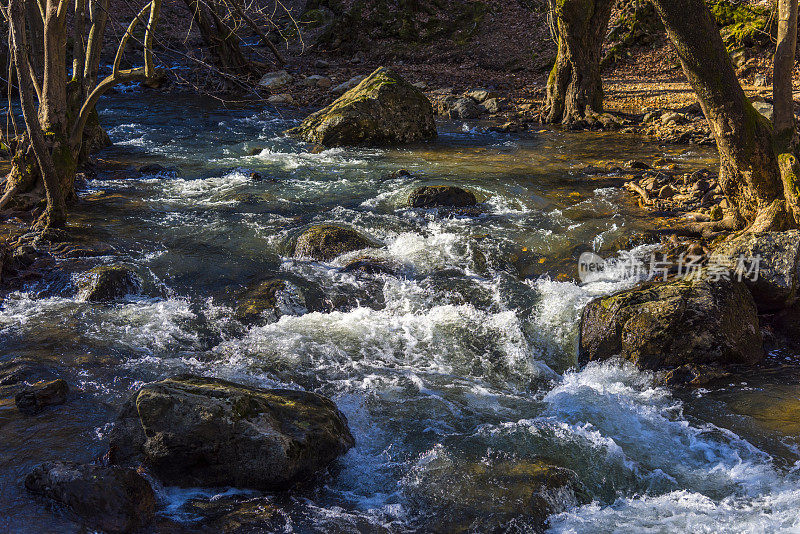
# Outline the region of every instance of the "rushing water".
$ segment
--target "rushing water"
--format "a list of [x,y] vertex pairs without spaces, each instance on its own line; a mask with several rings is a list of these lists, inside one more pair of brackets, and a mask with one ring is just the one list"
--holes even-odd
[[[193,99],[154,99],[135,94],[109,98],[101,112],[115,146],[99,154],[107,171],[83,186],[72,220],[88,241],[113,246],[114,254],[65,268],[79,270],[100,262],[122,262],[135,266],[145,281],[145,295],[110,305],[80,302],[71,283],[49,280],[8,296],[0,307],[0,364],[12,358],[33,360],[65,377],[77,392],[68,403],[33,418],[20,417],[9,400],[0,401],[0,532],[73,531],[76,527],[60,512],[25,494],[20,481],[32,465],[51,458],[89,461],[105,452],[109,424],[122,400],[144,382],[187,371],[259,385],[310,389],[332,397],[347,417],[357,442],[318,487],[281,496],[289,530],[357,532],[425,530],[431,515],[419,496],[431,470],[502,458],[511,462],[540,457],[575,470],[593,502],[550,518],[554,532],[800,532],[800,483],[796,475],[798,422],[768,415],[777,402],[791,415],[800,392],[795,374],[726,385],[677,397],[647,375],[617,361],[574,369],[577,326],[582,306],[593,297],[633,285],[637,281],[614,275],[583,285],[571,281],[576,254],[588,246],[607,254],[639,244],[651,221],[615,186],[619,177],[596,171],[607,163],[671,155],[688,169],[712,164],[714,153],[680,149],[671,151],[620,135],[544,131],[521,136],[485,132],[479,125],[441,124],[437,143],[398,150],[330,149],[316,154],[279,133],[295,121],[272,110],[228,109]],[[397,265],[397,276],[345,274],[340,267],[358,253],[327,263],[294,260],[289,253],[293,239],[308,225],[323,222],[347,223],[386,244],[372,254]],[[289,280],[305,297],[275,323],[250,328],[235,321],[233,309],[242,289],[277,276]],[[406,196],[417,185],[452,182],[475,191],[485,208],[479,217],[447,217],[402,207]],[[238,491],[158,488],[163,513],[181,521],[181,505],[190,498]],[[180,170],[144,176],[134,169],[150,161]],[[400,167],[411,171],[415,178],[391,176]],[[527,530],[523,512],[513,528]]]

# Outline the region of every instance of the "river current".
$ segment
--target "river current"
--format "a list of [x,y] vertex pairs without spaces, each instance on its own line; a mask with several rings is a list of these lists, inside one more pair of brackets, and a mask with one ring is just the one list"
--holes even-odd
[[[27,358],[56,368],[75,390],[70,402],[30,419],[19,415],[11,400],[0,401],[0,532],[77,532],[68,517],[26,494],[20,482],[33,465],[51,459],[90,461],[107,451],[107,435],[117,408],[140,384],[182,372],[204,374],[260,386],[302,388],[330,396],[347,417],[357,443],[316,487],[280,496],[289,531],[306,532],[425,531],[430,512],[418,497],[431,474],[472,463],[543,458],[576,471],[592,502],[550,517],[551,532],[800,532],[800,484],[796,469],[800,428],[800,378],[789,372],[678,394],[656,384],[653,376],[616,361],[576,368],[577,328],[582,308],[591,298],[635,285],[637,281],[614,269],[585,284],[571,279],[579,252],[592,248],[607,257],[648,242],[643,236],[653,223],[618,186],[620,175],[606,171],[607,164],[669,156],[688,170],[716,165],[714,150],[660,147],[627,135],[544,131],[519,134],[489,133],[482,124],[441,123],[438,142],[402,149],[330,149],[315,153],[280,133],[298,118],[254,107],[230,109],[194,98],[154,98],[134,92],[109,97],[99,108],[114,145],[99,154],[101,174],[82,185],[70,223],[89,240],[115,250],[80,266],[121,262],[135,267],[146,283],[144,295],[112,304],[83,303],[69,280],[37,282],[0,303],[0,362]],[[351,225],[386,245],[372,254],[396,266],[396,275],[346,273],[340,268],[361,253],[350,254],[328,263],[295,260],[290,252],[293,239],[309,225],[326,221]],[[284,306],[282,318],[265,326],[243,326],[233,316],[240,291],[272,278],[288,279],[301,297]],[[479,216],[450,216],[402,207],[414,186],[451,183],[474,191],[483,207]],[[234,487],[211,490],[158,488],[162,513],[180,522],[187,499],[242,492]],[[148,175],[135,169],[156,162],[168,170]],[[516,532],[532,529],[522,512],[512,525]],[[403,167],[412,177],[393,174]],[[437,491],[469,491],[445,486]]]

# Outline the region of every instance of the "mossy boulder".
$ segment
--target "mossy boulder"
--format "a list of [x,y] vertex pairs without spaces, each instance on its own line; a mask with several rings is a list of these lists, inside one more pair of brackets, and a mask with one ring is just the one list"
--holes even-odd
[[310,227],[299,236],[296,242],[294,250],[294,257],[301,258],[309,258],[322,261],[329,261],[345,253],[370,248],[376,248],[377,244],[352,228],[331,224],[324,224]]
[[235,318],[244,324],[265,324],[277,321],[283,315],[298,315],[305,312],[305,301],[303,296],[293,284],[281,279],[271,279],[260,283],[244,291],[238,300],[235,311]]
[[325,146],[367,145],[389,145],[431,140],[437,136],[431,103],[422,92],[390,69],[381,67],[330,105],[306,118],[298,127],[290,129],[286,133],[312,143]]
[[579,359],[581,363],[606,359],[619,355],[643,368],[652,370],[674,368],[686,364],[757,364],[763,359],[762,339],[756,307],[751,295],[744,283],[733,280],[712,281],[703,275],[694,279],[685,278],[666,282],[653,282],[606,297],[595,299],[587,305],[582,314],[580,330]]
[[[798,281],[800,277],[800,231],[791,230],[783,232],[744,233],[730,237],[718,245],[712,252],[711,257],[716,265],[727,267],[734,272],[733,277],[741,277],[750,290],[760,312],[773,312],[792,306],[798,299]],[[755,272],[748,274],[748,270],[755,268],[757,263],[757,277]]]
[[519,459],[513,460],[437,463],[424,467],[416,484],[425,505],[435,511],[431,524],[426,525],[426,529],[435,532],[504,532],[509,523],[520,521],[526,526],[531,525],[537,530],[544,529],[548,516],[589,501],[587,493],[572,470],[557,466],[541,459]]
[[36,467],[25,478],[24,485],[29,492],[41,495],[53,500],[66,508],[93,529],[116,533],[137,531],[148,524],[153,519],[155,510],[155,495],[149,483],[133,469],[128,468],[78,464],[70,462],[49,462]]
[[112,301],[122,299],[129,295],[136,295],[142,292],[142,281],[134,269],[124,265],[114,265],[112,266],[98,266],[85,273],[78,278],[79,297],[84,301],[93,302]]
[[110,456],[112,463],[123,465],[144,465],[168,485],[209,487],[230,486],[263,490],[284,490],[313,476],[354,445],[354,439],[349,430],[346,418],[329,399],[313,393],[293,390],[254,388],[218,379],[184,375],[146,385],[136,392],[125,405],[110,436]]
[[471,192],[455,186],[425,186],[414,189],[409,195],[408,200],[408,206],[412,208],[422,208],[426,209],[438,207],[467,207],[476,205],[477,201],[475,195]]

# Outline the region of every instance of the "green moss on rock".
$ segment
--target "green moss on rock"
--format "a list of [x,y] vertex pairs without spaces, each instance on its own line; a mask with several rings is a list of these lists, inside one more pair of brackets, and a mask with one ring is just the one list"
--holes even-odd
[[363,145],[381,145],[400,144],[434,139],[437,135],[432,104],[422,92],[389,69],[381,67],[330,105],[306,118],[298,127],[287,130],[287,134],[300,138],[308,142],[326,146]]
[[590,302],[584,310],[581,321],[579,351],[580,363],[607,359],[617,355],[629,360],[643,368],[652,370],[678,367],[687,364],[755,364],[763,359],[762,340],[756,308],[753,298],[744,283],[733,280],[712,281],[702,278],[650,283]]
[[352,228],[331,224],[324,224],[310,227],[298,237],[294,251],[294,257],[309,258],[324,261],[329,261],[343,254],[368,248],[377,248],[375,243]]

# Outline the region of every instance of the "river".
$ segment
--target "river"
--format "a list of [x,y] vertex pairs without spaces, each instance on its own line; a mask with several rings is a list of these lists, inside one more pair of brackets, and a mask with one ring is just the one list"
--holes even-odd
[[[0,306],[0,363],[30,359],[64,377],[75,390],[69,402],[30,419],[18,414],[11,399],[0,400],[0,532],[70,532],[79,530],[67,517],[26,494],[20,482],[33,465],[54,458],[88,462],[106,452],[108,431],[120,404],[143,383],[186,371],[257,385],[310,389],[333,398],[348,419],[357,443],[317,486],[280,496],[288,530],[302,532],[424,531],[432,513],[419,497],[432,472],[499,458],[513,462],[541,456],[575,471],[593,502],[551,517],[552,532],[800,532],[800,482],[797,476],[800,382],[796,372],[765,373],[748,380],[675,394],[632,366],[613,361],[575,369],[577,332],[581,309],[591,298],[636,284],[621,271],[583,285],[570,278],[578,254],[590,247],[607,256],[641,244],[654,223],[619,187],[619,174],[601,171],[607,164],[669,156],[688,170],[715,166],[715,151],[693,147],[660,147],[629,135],[544,131],[521,134],[489,133],[481,124],[441,123],[438,142],[404,149],[331,149],[316,153],[280,134],[299,117],[247,106],[232,109],[194,97],[156,97],[135,91],[108,97],[99,108],[114,145],[99,154],[101,174],[81,186],[70,224],[89,242],[113,248],[113,254],[64,264],[65,275],[48,277],[6,297]],[[396,266],[397,274],[358,275],[340,270],[357,253],[326,263],[294,260],[290,253],[292,241],[307,225],[323,222],[350,224],[386,245],[374,255]],[[79,301],[73,281],[79,271],[103,262],[133,265],[145,281],[144,295],[110,305]],[[236,321],[233,309],[242,290],[272,278],[288,279],[299,296],[276,323],[249,327]],[[402,207],[415,186],[448,183],[474,190],[483,207],[480,216],[446,216]],[[234,488],[207,490],[158,487],[161,514],[180,522],[187,499],[240,492]],[[178,169],[142,175],[136,169],[146,162]],[[530,529],[523,512],[513,526],[520,532]],[[425,495],[469,489],[442,487]],[[414,177],[392,174],[403,167]]]

